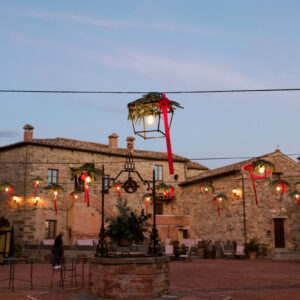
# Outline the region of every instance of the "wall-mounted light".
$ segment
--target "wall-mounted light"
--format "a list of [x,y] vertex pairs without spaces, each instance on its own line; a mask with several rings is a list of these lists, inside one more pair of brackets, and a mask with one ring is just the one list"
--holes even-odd
[[21,198],[17,196],[13,196],[13,200],[14,204],[17,204],[15,205],[19,206]]
[[38,197],[33,198],[34,204],[34,205],[35,210],[40,200],[40,197],[36,196]]
[[242,190],[238,188],[234,187],[236,188],[233,188],[232,193],[234,198],[240,198],[242,195]]

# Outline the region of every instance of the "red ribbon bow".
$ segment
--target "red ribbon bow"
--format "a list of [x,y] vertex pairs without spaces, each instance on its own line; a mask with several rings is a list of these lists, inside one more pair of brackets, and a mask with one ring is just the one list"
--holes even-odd
[[120,196],[121,192],[121,184],[117,184],[119,183],[115,184],[116,190],[117,188],[117,192]]
[[35,182],[34,183],[33,185],[35,189],[34,197],[36,198],[37,196],[37,188],[38,182],[37,181]]
[[213,200],[214,204],[218,205],[217,206],[218,214],[220,217],[220,209],[218,203],[218,198],[214,198]]
[[249,173],[250,173],[253,186],[255,196],[256,204],[257,206],[258,204],[257,194],[256,190],[254,178],[256,178],[260,179],[264,178],[269,175],[272,171],[273,170],[270,170],[266,173],[264,175],[258,176],[260,175],[255,175],[253,172],[254,165],[252,164],[245,166],[244,169],[245,171],[249,171]]
[[171,175],[174,174],[173,161],[172,156],[172,152],[170,138],[169,130],[168,117],[168,112],[170,112],[171,105],[171,101],[164,95],[166,94],[161,94],[161,96],[162,100],[158,103],[158,106],[161,110],[163,114],[164,118],[165,134],[166,138],[167,150],[169,166],[169,171]]
[[284,193],[288,192],[287,191],[287,188],[284,183],[283,183],[281,179],[280,179],[281,193],[281,197],[283,197]]
[[14,184],[13,186],[10,186],[9,189],[8,194],[9,192],[9,203],[11,201],[12,197],[13,189],[15,188]]
[[57,202],[56,204],[57,191],[54,191],[54,202],[55,212],[57,216]]
[[84,182],[84,202],[87,203],[88,208],[89,206],[89,192],[87,178],[88,177],[86,173],[83,173],[81,176],[81,178]]

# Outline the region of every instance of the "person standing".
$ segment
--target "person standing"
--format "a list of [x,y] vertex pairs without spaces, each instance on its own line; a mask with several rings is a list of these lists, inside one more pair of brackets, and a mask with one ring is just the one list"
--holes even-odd
[[64,233],[62,230],[56,238],[52,249],[53,259],[53,266],[56,270],[57,269],[61,268],[62,264],[63,256],[63,242],[62,238],[64,234]]

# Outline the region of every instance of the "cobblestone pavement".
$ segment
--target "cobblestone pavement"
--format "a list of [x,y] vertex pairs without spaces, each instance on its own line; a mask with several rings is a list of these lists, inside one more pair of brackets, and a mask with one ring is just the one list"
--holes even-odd
[[[248,260],[191,260],[189,261],[177,261],[171,263],[170,283],[171,285],[171,294],[158,299],[168,299],[189,300],[193,299],[230,300],[266,299],[279,300],[300,300],[300,262],[275,261],[259,260],[252,261]],[[89,296],[87,292],[88,276],[88,266],[86,266],[85,273],[85,287],[81,288],[81,280],[78,281],[78,288],[72,287],[69,279],[66,280],[65,289],[59,288],[57,281],[54,284],[54,288],[50,290],[51,266],[43,264],[35,264],[33,271],[33,277],[34,289],[30,291],[28,282],[15,281],[15,292],[8,291],[8,281],[1,281],[9,276],[9,266],[5,265],[0,267],[0,300],[17,300],[21,299],[32,300],[46,300],[50,299],[77,300],[95,300],[100,298]],[[16,278],[23,279],[29,276],[29,265],[20,264],[16,266],[15,273]],[[56,273],[56,281],[58,278],[58,273]]]

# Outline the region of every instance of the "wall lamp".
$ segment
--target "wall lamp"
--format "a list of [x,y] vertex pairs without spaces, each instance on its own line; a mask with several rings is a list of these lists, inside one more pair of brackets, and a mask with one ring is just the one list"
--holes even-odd
[[36,209],[38,204],[40,200],[40,197],[36,196],[38,197],[33,198],[34,204],[34,208]]
[[236,188],[233,188],[232,193],[234,198],[241,198],[242,196],[242,190],[238,188],[234,187]]
[[16,206],[18,207],[20,203],[21,198],[17,196],[13,196],[13,200],[14,204],[18,205]]

